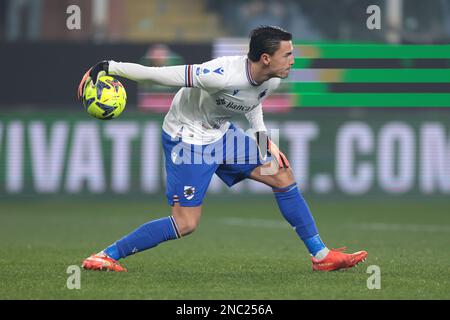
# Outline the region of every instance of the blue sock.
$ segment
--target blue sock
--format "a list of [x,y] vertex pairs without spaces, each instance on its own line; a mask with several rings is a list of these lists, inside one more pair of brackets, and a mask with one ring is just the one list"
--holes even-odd
[[305,201],[299,191],[296,183],[295,183],[285,188],[272,188],[281,213],[294,229],[300,238],[302,239],[310,254],[314,256],[318,252],[326,247],[320,238],[315,222]]
[[167,217],[156,220],[154,220],[144,224],[126,236],[116,242],[103,251],[110,257],[116,260],[156,246],[160,243],[169,240],[175,239],[180,237],[173,217]]
[[114,243],[110,245],[110,246],[103,250],[106,255],[115,260],[119,260],[121,257],[117,247],[116,243]]

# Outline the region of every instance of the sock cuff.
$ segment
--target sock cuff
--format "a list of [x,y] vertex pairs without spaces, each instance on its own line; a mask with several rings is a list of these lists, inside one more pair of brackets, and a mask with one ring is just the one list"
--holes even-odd
[[294,183],[288,186],[289,187],[281,188],[272,188],[273,192],[276,193],[283,193],[288,192],[296,188],[297,188],[297,183]]
[[311,255],[314,256],[321,250],[327,247],[325,245],[323,242],[320,237],[318,233],[315,233],[315,234],[305,239],[301,239],[303,240]]
[[174,229],[176,234],[176,238],[180,238],[182,237],[176,222],[173,216],[169,216],[171,223]]

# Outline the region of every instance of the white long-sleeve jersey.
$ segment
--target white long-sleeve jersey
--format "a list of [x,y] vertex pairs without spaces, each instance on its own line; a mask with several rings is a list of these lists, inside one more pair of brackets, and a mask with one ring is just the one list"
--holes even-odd
[[246,56],[231,56],[218,58],[198,65],[190,65],[163,67],[146,67],[138,64],[109,61],[109,74],[120,76],[137,81],[148,80],[161,85],[182,87],[176,94],[163,123],[163,130],[173,138],[180,136],[184,142],[192,144],[209,144],[218,140],[225,134],[230,125],[229,119],[236,113],[244,114],[252,127],[256,131],[266,131],[263,119],[262,102],[273,90],[277,88],[280,82],[280,78],[272,78],[259,85],[252,79],[249,62]]

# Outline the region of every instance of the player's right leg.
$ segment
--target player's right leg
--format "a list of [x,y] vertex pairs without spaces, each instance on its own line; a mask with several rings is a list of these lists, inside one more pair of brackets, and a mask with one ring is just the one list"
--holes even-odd
[[[173,155],[174,150],[179,150],[173,148],[181,142],[172,139],[163,132],[163,147],[165,155],[166,178],[166,194],[168,202],[172,209],[172,215],[145,223],[126,236],[112,244],[104,250],[85,259],[82,266],[86,269],[97,270],[126,271],[117,261],[135,253],[152,248],[165,241],[180,238],[193,232],[199,224],[201,213],[201,204],[212,176],[218,165],[193,164],[188,161],[179,162],[177,156]],[[192,151],[191,145],[183,144],[183,153]],[[190,151],[185,151],[185,147]]]
[[197,227],[199,223],[201,214],[201,206],[191,207],[182,207],[176,203],[172,208],[172,216],[151,221],[144,224],[100,252],[92,255],[84,260],[82,266],[85,269],[89,270],[126,271],[117,261],[128,256],[154,247],[166,241],[180,238],[193,232]]

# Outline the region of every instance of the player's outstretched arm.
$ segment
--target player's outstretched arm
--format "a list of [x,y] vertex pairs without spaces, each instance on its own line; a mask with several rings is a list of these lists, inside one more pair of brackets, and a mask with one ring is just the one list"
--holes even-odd
[[109,63],[109,74],[119,76],[136,81],[150,81],[156,84],[168,86],[182,87],[187,86],[186,79],[187,70],[188,66],[184,65],[161,67],[149,67],[134,63],[118,62],[111,60]]
[[[109,74],[123,77],[137,81],[150,81],[156,84],[175,87],[196,87],[211,92],[224,88],[227,80],[226,72],[222,67],[222,61],[218,58],[199,65],[184,65],[161,67],[148,67],[133,63],[126,63],[109,61]],[[216,72],[211,71],[216,70]]]
[[[96,83],[97,78],[103,75],[114,75],[137,81],[150,81],[156,84],[160,85],[176,87],[195,87],[209,91],[219,90],[225,86],[227,78],[221,65],[221,59],[215,59],[199,65],[184,65],[161,67],[149,67],[134,63],[120,62],[116,62],[112,60],[99,62],[87,71],[80,82],[78,89],[78,93],[79,99],[83,94],[86,85],[92,85]],[[208,70],[207,72],[199,72],[204,68]],[[208,72],[209,70],[218,70],[218,72]],[[96,82],[89,81],[94,78]],[[196,71],[194,74],[194,67]]]
[[100,61],[88,70],[84,75],[78,87],[78,97],[81,97],[87,85],[95,85],[98,78],[104,75],[115,75],[136,81],[150,81],[156,84],[170,86],[174,86],[178,87],[187,86],[186,73],[187,66],[182,65],[178,66],[162,67],[147,67],[139,64],[131,63],[122,63],[111,60],[109,61]]

